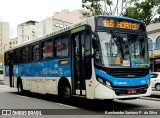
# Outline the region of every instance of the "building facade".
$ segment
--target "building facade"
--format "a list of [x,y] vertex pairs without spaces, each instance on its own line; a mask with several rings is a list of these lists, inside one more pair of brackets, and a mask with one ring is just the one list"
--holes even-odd
[[17,39],[19,44],[24,43],[28,41],[33,40],[36,38],[35,27],[36,23],[37,23],[39,22],[35,21],[30,20],[30,21],[25,22],[19,25],[18,24],[17,31]]
[[151,24],[147,26],[148,40],[148,44],[149,54],[150,60],[151,70],[155,72],[160,72],[160,26],[159,28],[160,24],[160,23],[154,23],[156,24]]
[[8,22],[4,22],[0,21],[0,68],[1,70],[4,60],[4,49],[7,44],[8,44],[9,40],[9,23]]
[[8,47],[10,49],[16,47],[18,45],[18,41],[17,36],[16,38],[10,39]]
[[55,19],[53,17],[49,17],[41,21],[35,25],[36,38],[39,38],[49,34],[62,28],[72,24],[72,23],[61,20]]
[[76,23],[81,21],[82,20],[86,18],[83,16],[84,11],[85,13],[86,11],[78,9],[73,11],[71,11],[64,9],[65,10],[61,10],[61,12],[56,12],[53,14],[53,18],[61,20],[72,23]]
[[43,20],[38,22],[37,21],[33,21],[31,20],[23,23],[19,25],[18,24],[17,31],[17,39],[18,45],[22,43],[36,39],[42,37],[60,29],[67,26],[72,24],[73,23],[79,22],[84,19],[83,15],[84,11],[82,10],[76,10],[69,12],[70,11],[65,9],[60,12],[58,12],[54,13],[54,15]]

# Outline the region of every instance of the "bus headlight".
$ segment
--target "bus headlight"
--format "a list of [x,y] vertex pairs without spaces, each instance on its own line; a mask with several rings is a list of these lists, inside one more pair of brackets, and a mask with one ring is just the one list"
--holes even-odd
[[106,86],[111,87],[111,83],[107,81],[106,82]]
[[97,77],[97,81],[106,86],[111,88],[111,83],[108,81],[100,77]]

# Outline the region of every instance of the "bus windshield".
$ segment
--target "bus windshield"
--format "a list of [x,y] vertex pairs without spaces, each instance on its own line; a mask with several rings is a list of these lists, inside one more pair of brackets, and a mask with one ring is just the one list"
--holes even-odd
[[96,63],[101,66],[110,67],[148,67],[148,61],[147,39],[146,35],[142,35],[127,33],[117,32],[110,31],[106,32],[98,32],[98,36],[100,44],[99,45],[99,51],[96,53],[95,58]]

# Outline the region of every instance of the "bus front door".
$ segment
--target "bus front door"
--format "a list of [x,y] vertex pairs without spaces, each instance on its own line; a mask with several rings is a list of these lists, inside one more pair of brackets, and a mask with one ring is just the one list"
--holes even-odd
[[[87,50],[91,46],[87,45],[86,40],[87,40],[86,35],[86,29],[84,29],[84,30],[76,32],[71,32],[72,48],[72,89],[73,87],[72,91],[73,95],[84,96],[86,96],[86,81],[85,81],[87,78],[86,74],[87,72],[85,71],[90,71],[91,69],[89,68],[87,69],[86,55],[89,54]],[[91,63],[91,59],[90,62],[88,63]],[[76,29],[75,31],[77,31]]]

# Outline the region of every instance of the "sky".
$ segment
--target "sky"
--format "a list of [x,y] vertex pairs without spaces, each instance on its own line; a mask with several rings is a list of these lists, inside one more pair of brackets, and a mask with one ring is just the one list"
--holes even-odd
[[81,1],[83,0],[0,0],[0,20],[4,22],[9,22],[10,28],[10,38],[15,38],[17,35],[17,25],[25,22],[30,20],[39,21],[46,19],[48,17],[53,16],[54,11],[55,12],[59,12],[64,9],[69,9],[69,11],[72,11],[77,9],[81,9]]

